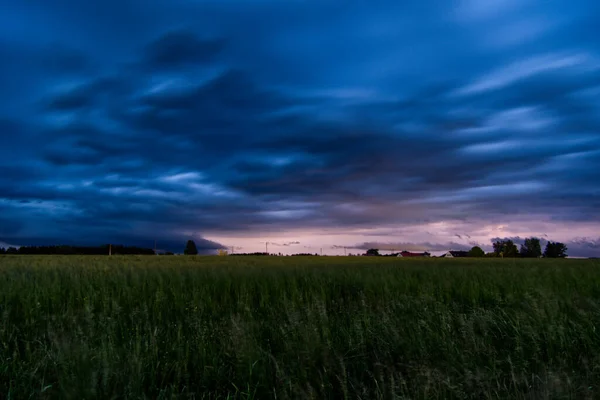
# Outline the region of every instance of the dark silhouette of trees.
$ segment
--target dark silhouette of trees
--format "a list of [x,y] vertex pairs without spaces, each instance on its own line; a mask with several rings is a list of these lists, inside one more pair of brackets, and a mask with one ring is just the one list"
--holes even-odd
[[559,242],[548,242],[544,251],[543,256],[549,258],[562,258],[567,257],[566,251],[568,250],[567,246],[563,243]]
[[370,249],[366,251],[365,255],[368,256],[380,256],[379,251],[378,249]]
[[474,246],[468,253],[468,257],[485,257],[485,253],[482,248],[478,246]]
[[505,257],[518,257],[519,253],[517,247],[512,240],[500,240],[493,243],[494,252],[496,256]]
[[[12,247],[5,251],[6,254],[32,255],[109,255],[109,245],[97,246],[81,246],[59,245],[57,246],[22,246],[18,249]],[[112,245],[112,255],[155,255],[154,250],[132,246]]]
[[[534,237],[526,238],[519,251],[513,241],[508,239],[493,242],[493,252],[486,253],[478,246],[474,246],[469,252],[452,252],[455,257],[460,255],[471,257],[515,257],[534,258],[542,255],[540,240]],[[99,246],[78,246],[64,245],[42,246],[29,246],[0,248],[0,254],[15,255],[109,255],[109,244]],[[111,249],[111,255],[156,255],[154,249],[112,244]],[[567,258],[567,246],[563,243],[549,241],[543,253],[543,256],[549,258]],[[185,255],[198,255],[198,250],[194,241],[188,240],[184,251]],[[397,257],[398,253],[387,254],[383,255],[379,253],[379,249],[368,249],[364,256],[378,256]],[[229,254],[233,256],[265,256],[270,254],[260,252],[254,253],[241,253]],[[301,253],[294,256],[320,256],[317,254]],[[158,255],[173,255],[173,252],[162,252]],[[429,255],[427,252],[422,255]]]
[[493,243],[493,251],[496,256],[500,256],[503,250],[504,242],[502,241],[497,241]]
[[531,237],[533,238],[526,238],[523,245],[521,245],[520,252],[521,257],[528,258],[537,258],[542,256],[542,252],[539,238]]
[[503,257],[518,257],[519,255],[518,249],[516,243],[515,245],[512,241],[508,241],[509,242],[505,245]]
[[185,255],[197,255],[198,253],[198,251],[195,242],[192,240],[188,240],[185,247],[184,252]]

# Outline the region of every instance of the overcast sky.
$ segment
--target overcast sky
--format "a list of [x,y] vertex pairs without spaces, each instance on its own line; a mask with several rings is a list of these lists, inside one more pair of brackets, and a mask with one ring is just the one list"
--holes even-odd
[[533,236],[567,242],[571,256],[600,256],[600,1],[564,1],[500,0],[339,2],[329,1],[222,0],[108,1],[32,0],[4,2],[0,18],[0,242],[7,244],[97,244],[110,242],[144,246],[181,251],[189,237],[203,250],[235,246],[237,251],[261,251],[272,241],[269,251],[343,254],[343,247],[419,250],[463,249],[478,244],[489,250],[492,238]]

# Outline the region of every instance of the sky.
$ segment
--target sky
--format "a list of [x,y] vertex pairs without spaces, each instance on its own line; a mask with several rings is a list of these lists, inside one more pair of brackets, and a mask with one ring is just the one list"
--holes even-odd
[[569,256],[600,256],[600,13],[599,1],[477,0],[398,2],[235,0],[106,0],[99,2],[31,0],[4,2],[0,19],[0,245],[83,244],[117,243],[143,246],[182,252],[186,241],[193,238],[201,252],[210,253],[223,246],[238,252],[264,251],[269,241],[269,252],[341,254],[375,248],[391,250],[457,250],[479,245],[489,251],[494,238],[513,238],[517,243],[530,236],[567,243]]

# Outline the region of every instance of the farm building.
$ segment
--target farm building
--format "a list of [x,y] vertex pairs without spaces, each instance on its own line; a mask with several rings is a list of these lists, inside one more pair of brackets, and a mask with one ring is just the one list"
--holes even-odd
[[467,257],[469,256],[469,252],[467,251],[449,251],[452,257],[456,258],[457,257]]
[[440,258],[453,258],[453,256],[450,251],[432,251],[431,253],[431,257]]
[[452,250],[448,251],[438,251],[432,252],[431,256],[433,257],[440,258],[451,258],[464,257],[468,257],[469,253],[466,251],[455,251]]

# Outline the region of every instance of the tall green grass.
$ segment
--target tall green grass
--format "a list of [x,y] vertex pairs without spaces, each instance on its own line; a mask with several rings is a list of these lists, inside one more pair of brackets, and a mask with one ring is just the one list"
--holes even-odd
[[431,259],[427,260],[350,257],[279,258],[189,257],[78,257],[0,256],[0,398],[40,398],[73,399],[110,398],[237,398],[276,399],[297,398],[334,399],[357,398],[453,399],[544,398],[600,398],[600,262],[591,260]]

